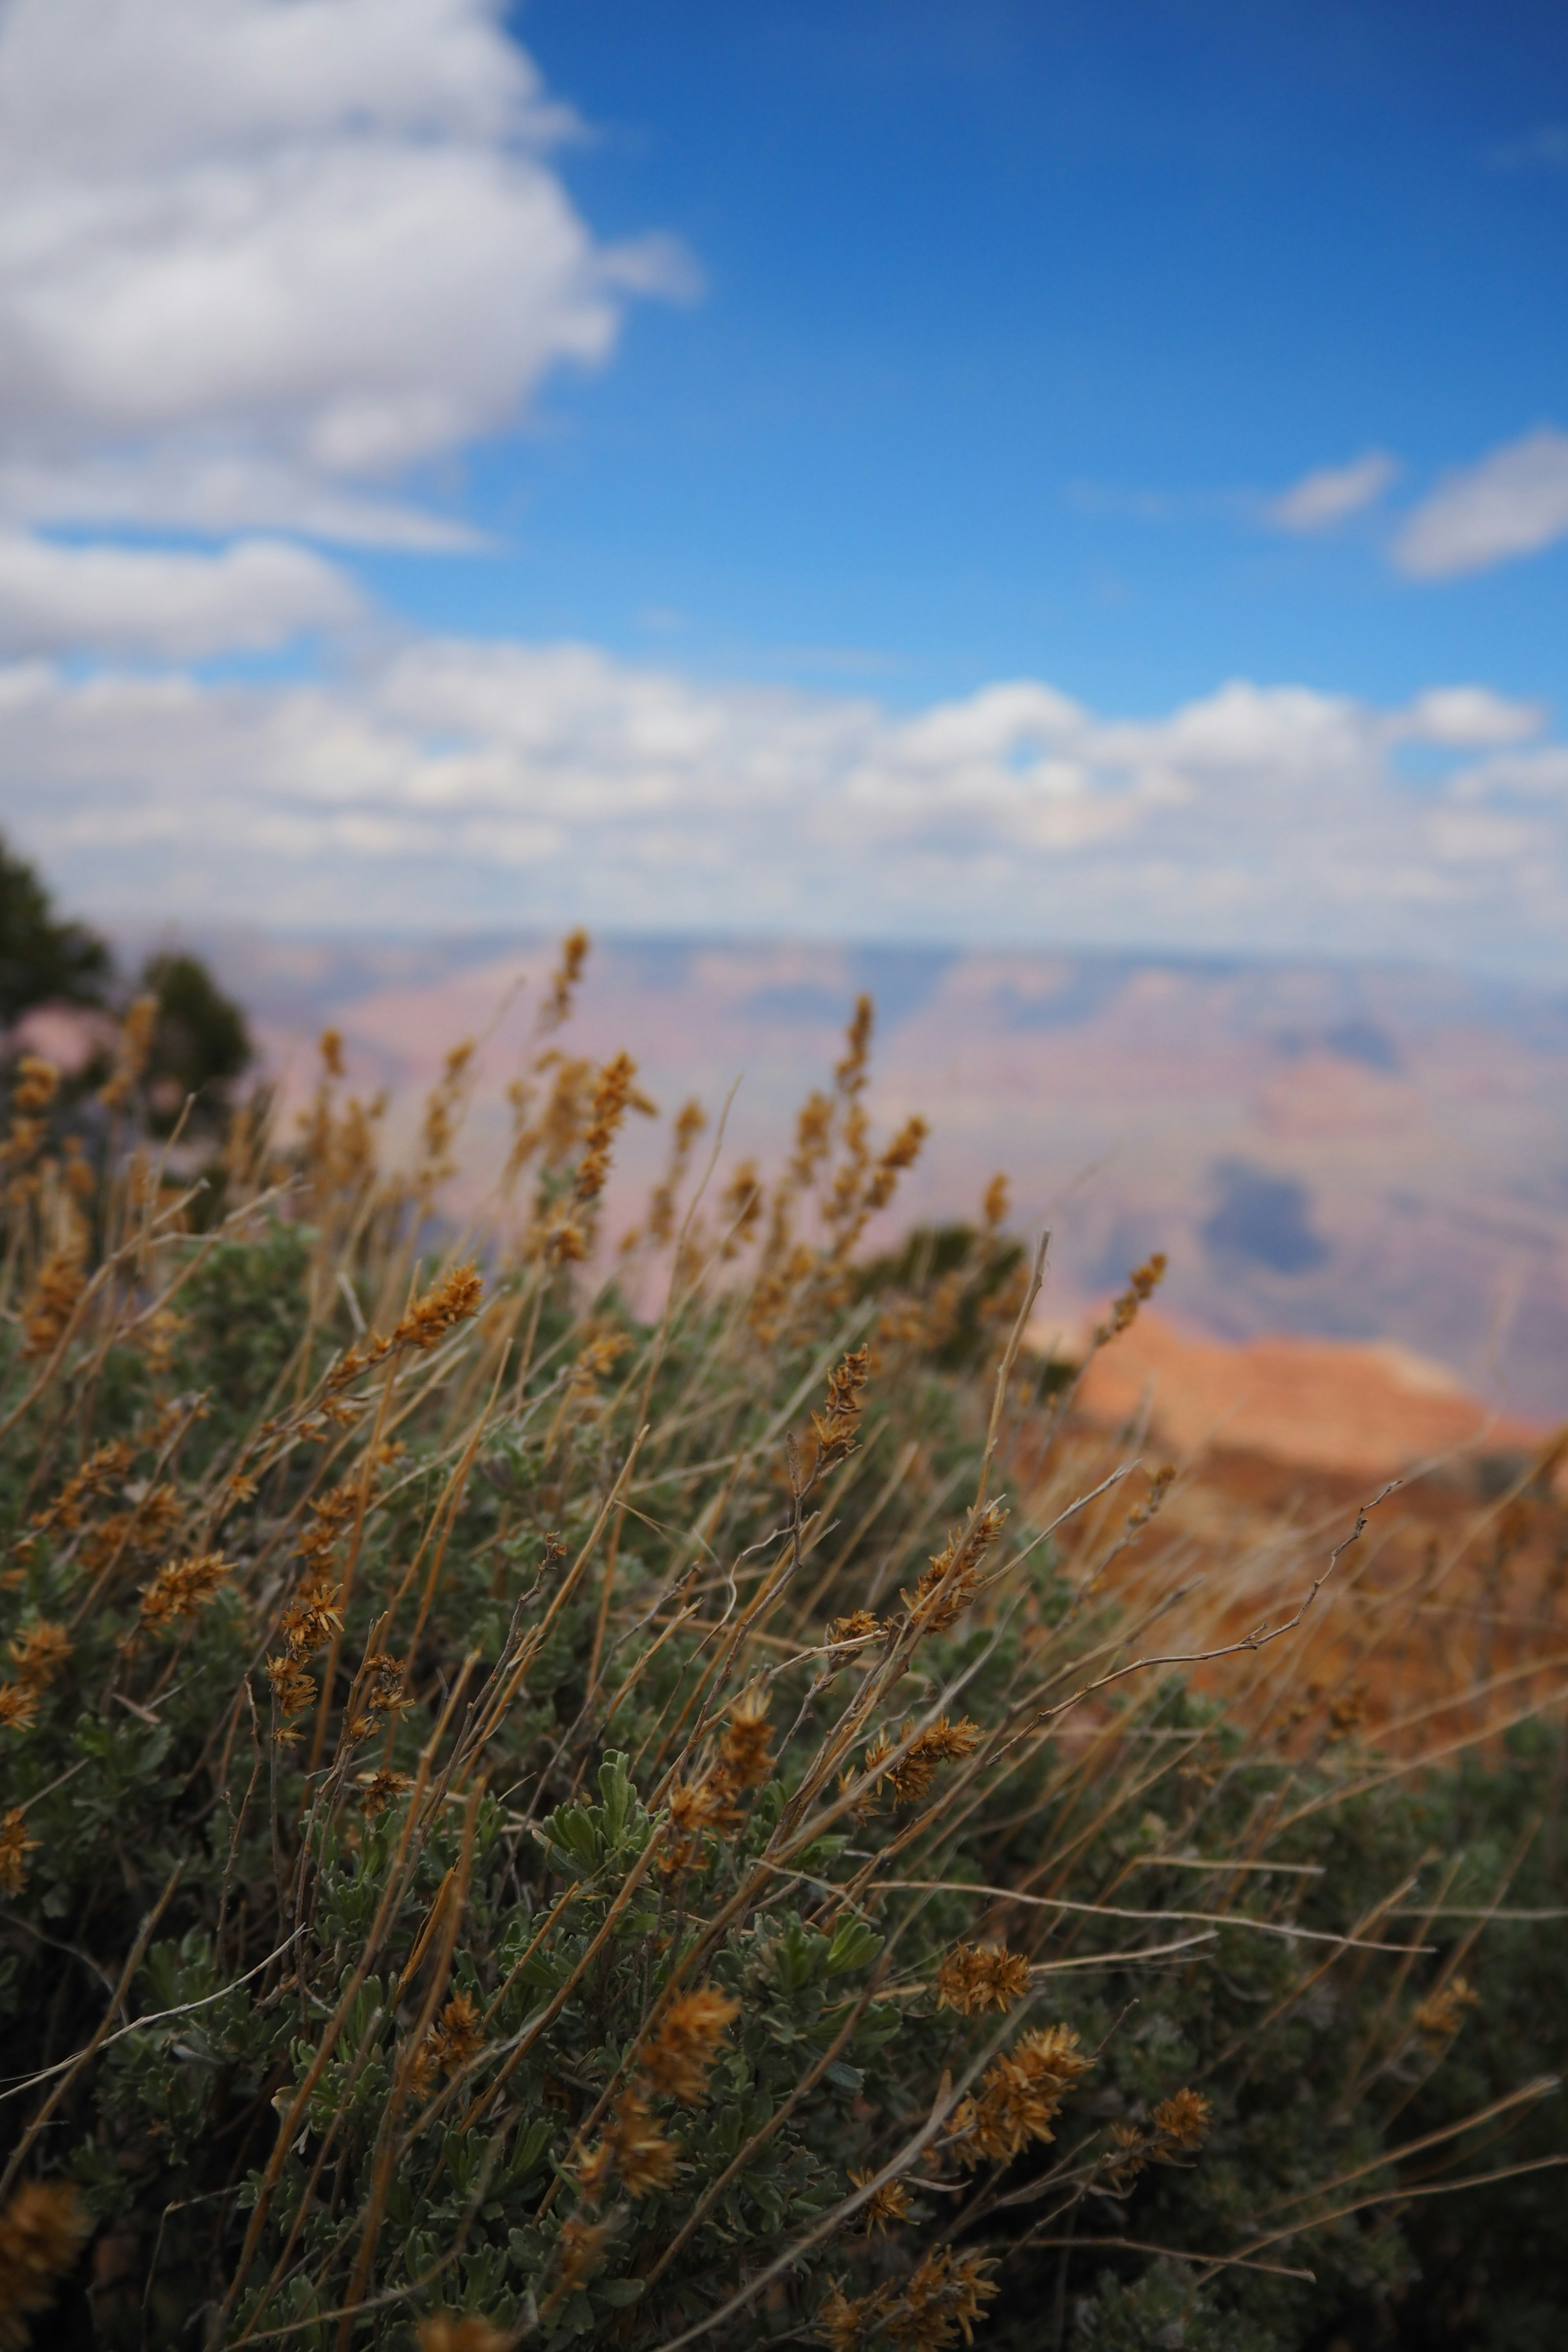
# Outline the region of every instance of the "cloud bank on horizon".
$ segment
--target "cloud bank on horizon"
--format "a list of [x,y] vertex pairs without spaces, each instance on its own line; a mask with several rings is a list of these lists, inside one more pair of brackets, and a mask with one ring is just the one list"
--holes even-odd
[[[562,159],[586,135],[508,28],[501,0],[4,0],[0,44],[0,818],[75,896],[103,913],[404,927],[589,919],[618,925],[1447,955],[1568,978],[1568,750],[1534,701],[1442,679],[1389,706],[1296,684],[1226,682],[1153,717],[1093,713],[1039,678],[1002,683],[900,712],[867,698],[707,680],[578,642],[527,643],[400,623],[366,583],[363,551],[437,563],[487,534],[447,492],[454,464],[525,425],[547,381],[609,364],[632,304],[699,299],[700,260],[666,233],[599,237],[567,189]],[[1568,435],[1543,424],[1415,488],[1393,514],[1407,469],[1384,448],[1318,467],[1261,509],[1273,530],[1303,538],[1374,523],[1389,565],[1423,589],[1525,558],[1568,536]],[[272,652],[276,670],[236,675],[235,659]]]

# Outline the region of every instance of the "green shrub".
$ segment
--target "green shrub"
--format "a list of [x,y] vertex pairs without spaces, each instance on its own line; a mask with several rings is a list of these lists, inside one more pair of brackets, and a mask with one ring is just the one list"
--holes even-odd
[[[594,1274],[605,1169],[635,1074],[540,1051],[517,1092],[518,1139],[481,1271],[440,1256],[429,1212],[461,1103],[458,1056],[408,1181],[381,1179],[330,1040],[321,1090],[289,1164],[230,1165],[230,1213],[201,1234],[145,1160],[111,1163],[89,1213],[46,1166],[12,1171],[0,1741],[6,2183],[56,2183],[54,2267],[71,2258],[72,2187],[97,2238],[73,2293],[102,2346],[743,2346],[786,2339],[929,2352],[957,2343],[1277,2352],[1331,2343],[1545,2344],[1564,2310],[1546,2254],[1565,2218],[1551,2168],[1444,2204],[1426,2189],[1556,2154],[1559,2127],[1534,2095],[1485,2117],[1552,2064],[1563,2030],[1557,1932],[1468,1914],[1560,1905],[1554,1734],[1522,1730],[1500,1770],[1401,1775],[1352,1738],[1317,1741],[1184,1685],[1106,1598],[1108,1563],[1148,1532],[1163,1486],[1085,1451],[1019,1340],[1028,1266],[978,1234],[973,1263],[918,1250],[860,1277],[855,1252],[914,1146],[868,1137],[863,1021],[766,1199],[746,1171],[671,1213],[671,1184],[609,1279]],[[0,2281],[32,2226],[16,2202],[0,2211]]]

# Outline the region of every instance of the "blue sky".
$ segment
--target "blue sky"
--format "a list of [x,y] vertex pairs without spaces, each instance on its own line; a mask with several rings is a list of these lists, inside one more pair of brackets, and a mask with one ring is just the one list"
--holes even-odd
[[[500,563],[386,567],[384,592],[428,625],[588,635],[634,655],[664,645],[692,664],[827,679],[862,672],[897,702],[962,691],[998,675],[1041,674],[1088,699],[1149,712],[1237,674],[1397,700],[1444,671],[1523,696],[1563,692],[1568,546],[1451,582],[1408,582],[1382,557],[1391,518],[1447,468],[1564,414],[1568,371],[1568,151],[1531,160],[1530,140],[1568,119],[1568,14],[1552,7],[1301,5],[894,5],[894,0],[656,9],[631,0],[536,0],[519,21],[552,87],[578,107],[596,135],[562,159],[565,178],[603,235],[663,224],[686,240],[708,282],[696,306],[640,310],[615,365],[588,383],[553,382],[536,429],[476,458],[466,510],[515,539]],[[1384,449],[1406,469],[1380,507],[1312,540],[1270,530],[1260,510],[1299,476]]]
[[1568,18],[1560,6],[784,0],[762,9],[639,0],[0,0],[0,825],[100,914],[411,930],[578,921],[624,928],[1415,956],[1568,983]]

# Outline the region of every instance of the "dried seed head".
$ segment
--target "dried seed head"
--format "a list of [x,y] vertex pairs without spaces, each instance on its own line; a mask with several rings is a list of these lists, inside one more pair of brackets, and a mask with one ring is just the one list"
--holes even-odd
[[395,1326],[391,1339],[394,1347],[409,1347],[424,1351],[434,1349],[454,1327],[478,1312],[484,1285],[476,1265],[469,1263],[452,1269],[440,1283],[416,1299]]
[[374,1819],[392,1802],[414,1785],[411,1777],[390,1768],[382,1768],[361,1777],[362,1794],[360,1806],[368,1818]]
[[596,2269],[605,2249],[614,2234],[613,2223],[593,2223],[574,2215],[564,2223],[558,2241],[561,2261],[558,2291],[563,2294],[577,2286]]
[[1169,2161],[1171,2152],[1177,2150],[1193,2152],[1201,2147],[1206,2137],[1212,2110],[1211,2100],[1189,2087],[1185,2087],[1157,2104],[1152,2112],[1152,2124],[1160,2144],[1151,2151],[1156,2161]]
[[879,1633],[882,1627],[874,1613],[865,1610],[858,1610],[830,1621],[826,1630],[827,1642],[836,1645],[860,1642]]
[[950,2007],[965,2016],[979,2015],[991,2009],[1005,2010],[1026,1996],[1029,1983],[1029,1964],[1026,1955],[1010,1951],[1004,1944],[994,1946],[959,1946],[942,1961],[937,1979],[938,2006]]
[[983,1737],[981,1727],[966,1717],[954,1724],[944,1715],[914,1739],[903,1756],[884,1767],[884,1759],[892,1755],[900,1744],[884,1730],[866,1751],[864,1760],[866,1772],[874,1775],[872,1794],[879,1794],[885,1780],[898,1804],[915,1803],[929,1791],[940,1763],[962,1759],[973,1751]]
[[142,1627],[162,1632],[195,1617],[215,1598],[223,1579],[233,1573],[233,1566],[215,1552],[175,1560],[166,1564],[142,1591],[140,1612]]
[[66,1627],[60,1622],[41,1619],[11,1640],[9,1650],[20,1683],[35,1692],[43,1690],[71,1656],[71,1646]]
[[428,2031],[415,2060],[414,2075],[416,2085],[425,2086],[437,2071],[452,2074],[459,2072],[485,2048],[482,2016],[472,1996],[461,1992],[447,2001]]
[[863,1403],[861,1394],[869,1374],[869,1348],[866,1345],[844,1357],[839,1366],[829,1374],[826,1402],[821,1411],[812,1412],[812,1426],[818,1444],[815,1467],[819,1474],[844,1461],[856,1448]]
[[[908,2220],[912,2210],[912,2201],[903,2183],[895,2180],[885,2183],[875,2190],[860,2211],[859,2220],[868,2236],[885,2232]],[[850,2168],[848,2177],[854,2187],[861,2188],[875,2176],[871,2170]]]
[[744,1696],[732,1707],[721,1747],[720,1777],[728,1790],[736,1791],[759,1785],[767,1780],[773,1767],[770,1752],[771,1727],[765,1705],[760,1697]]
[[965,1528],[950,1536],[942,1552],[933,1557],[912,1593],[907,1591],[901,1594],[912,1622],[921,1633],[943,1633],[958,1622],[977,1594],[984,1558],[1005,1524],[1006,1510],[994,1502],[973,1516]]
[[419,2323],[416,2336],[419,2352],[510,2352],[519,2340],[515,2333],[499,2330],[488,2320],[476,2315],[437,2315]]
[[1068,2092],[1094,2062],[1078,2053],[1079,2034],[1063,2025],[1031,2031],[984,2071],[977,2094],[963,2101],[954,2119],[959,2158],[968,2167],[984,2160],[1006,2162],[1017,2155],[1032,2139],[1048,2143],[1054,2137],[1051,2126]]
[[705,2097],[708,2076],[731,2021],[740,2012],[740,2004],[710,1986],[678,1997],[670,2003],[640,2056],[641,2069],[652,2089],[693,2105]]
[[1451,2039],[1458,2030],[1467,2010],[1479,2007],[1480,1997],[1462,1976],[1455,1975],[1446,1985],[1422,2001],[1415,2011],[1415,2022],[1418,2032],[1429,2045],[1438,2045]]
[[38,1690],[18,1682],[0,1682],[0,1727],[20,1731],[31,1728],[36,1721],[39,1701]]
[[37,1848],[39,1842],[26,1836],[24,1811],[18,1808],[10,1808],[0,1822],[0,1890],[14,1898],[23,1891],[26,1875],[26,1855]]
[[4,2352],[24,2352],[31,2340],[28,2320],[52,2305],[58,2284],[73,2266],[91,2225],[75,2188],[65,2181],[24,2182],[0,2213],[0,2346]]

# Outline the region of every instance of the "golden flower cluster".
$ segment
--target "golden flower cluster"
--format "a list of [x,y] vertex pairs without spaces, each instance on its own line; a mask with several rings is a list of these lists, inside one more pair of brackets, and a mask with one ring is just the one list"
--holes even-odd
[[1029,1986],[1029,1963],[1026,1954],[1012,1952],[1005,1943],[988,1946],[957,1946],[942,1961],[937,1977],[938,2006],[952,2008],[965,2016],[980,2015],[992,2009],[1005,2010],[1025,1997]]
[[54,1620],[37,1619],[12,1639],[8,1646],[16,1678],[0,1684],[0,1725],[17,1731],[31,1727],[44,1692],[72,1654],[67,1627]]
[[216,1597],[223,1579],[233,1573],[233,1566],[216,1551],[175,1559],[163,1566],[142,1592],[139,1614],[142,1628],[163,1633],[195,1618]]
[[634,2200],[671,2184],[679,2168],[679,2149],[664,2131],[649,2105],[650,2095],[662,2095],[693,2106],[705,2098],[709,2074],[740,2004],[710,1985],[673,1999],[638,2053],[638,2071],[616,2104],[604,2136],[581,2158],[577,2168],[578,2186],[590,2203],[597,2203],[616,2178]]
[[1163,1278],[1168,1265],[1164,1253],[1155,1251],[1147,1261],[1130,1274],[1126,1289],[1113,1301],[1107,1319],[1095,1328],[1092,1339],[1097,1347],[1105,1344],[1126,1330],[1135,1320],[1141,1305],[1148,1300]]
[[374,1820],[392,1802],[414,1785],[410,1776],[391,1768],[384,1767],[361,1776],[359,1784],[362,1788],[361,1805],[365,1815]]
[[68,1330],[87,1286],[83,1248],[74,1240],[50,1255],[41,1266],[33,1289],[22,1306],[23,1358],[29,1361],[52,1355]]
[[129,1475],[133,1458],[132,1448],[124,1440],[114,1440],[99,1445],[64,1483],[53,1502],[34,1517],[32,1527],[41,1533],[55,1528],[70,1534],[79,1529],[87,1504]]
[[500,2331],[483,2316],[469,2315],[441,2315],[421,2321],[416,2336],[419,2352],[510,2352],[518,2340],[515,2333]]
[[731,1708],[717,1757],[711,1768],[693,1782],[675,1784],[668,1801],[673,1834],[659,1855],[659,1870],[669,1876],[692,1862],[701,1836],[725,1834],[740,1828],[745,1817],[734,1801],[745,1790],[767,1780],[773,1769],[770,1721],[761,1700],[747,1693]]
[[858,2298],[847,2298],[836,2284],[817,2315],[816,2330],[831,2352],[857,2352],[858,2347],[880,2339],[904,2352],[942,2352],[959,2342],[972,2344],[973,2326],[984,2315],[984,2306],[999,2292],[989,2273],[996,2267],[994,2260],[979,2252],[941,2248],[929,2252],[903,2279],[886,2283]]
[[1005,1524],[1006,1513],[1001,1505],[992,1502],[973,1515],[964,1528],[951,1535],[942,1551],[934,1556],[911,1593],[906,1590],[901,1593],[912,1623],[921,1633],[942,1633],[957,1623],[977,1595],[984,1557]]
[[820,1475],[847,1459],[856,1449],[863,1404],[862,1394],[869,1371],[869,1348],[864,1346],[846,1355],[837,1368],[830,1373],[825,1407],[812,1413],[812,1427],[816,1440],[815,1471]]
[[1079,2052],[1079,2035],[1063,2024],[1026,2032],[1011,2050],[999,2055],[984,2071],[977,2091],[962,2101],[954,2117],[955,2154],[966,2168],[984,2161],[1008,2162],[1032,2141],[1047,2142],[1054,2138],[1052,2125],[1068,2093],[1095,2062]]
[[1419,2004],[1415,2012],[1415,2023],[1419,2033],[1429,2045],[1436,2046],[1450,2040],[1458,2031],[1467,2010],[1479,2007],[1479,1995],[1462,1976],[1457,1975]]
[[873,1776],[870,1796],[879,1796],[885,1780],[898,1804],[916,1803],[930,1790],[941,1763],[963,1759],[973,1751],[982,1738],[981,1727],[966,1717],[953,1724],[945,1714],[916,1737],[903,1755],[884,1768],[884,1759],[893,1755],[901,1741],[884,1729],[864,1753],[864,1770]]
[[733,2019],[740,2014],[740,2003],[714,1988],[705,1986],[676,1998],[667,2008],[639,2056],[642,2074],[654,2090],[689,2105],[698,2105],[705,2096],[709,2074]]
[[37,1848],[39,1841],[26,1837],[24,1811],[18,1808],[10,1808],[0,1822],[0,1891],[14,1898],[21,1894],[26,1883],[26,1855]]
[[300,1736],[292,1720],[314,1706],[320,1693],[313,1676],[305,1671],[305,1662],[331,1643],[334,1633],[342,1630],[340,1587],[322,1579],[302,1584],[279,1621],[284,1644],[280,1654],[267,1657],[266,1670],[279,1720],[275,1737],[279,1746],[289,1745]]
[[416,1299],[393,1330],[391,1344],[395,1348],[409,1347],[421,1351],[431,1351],[457,1325],[475,1315],[480,1303],[484,1283],[476,1265],[470,1263],[453,1268],[441,1282]]
[[51,2305],[58,2281],[73,2267],[91,2224],[74,2187],[65,2182],[24,2182],[0,2213],[0,2352],[25,2352],[31,2340],[29,2320]]
[[[875,2190],[861,2210],[860,2221],[867,2236],[882,2233],[907,2221],[912,2210],[912,2200],[902,2183],[895,2179],[884,2183]],[[848,2176],[853,2187],[861,2188],[875,2177],[871,2169],[850,2168]]]
[[826,1641],[835,1646],[861,1642],[881,1632],[880,1622],[872,1612],[861,1609],[830,1621],[826,1629]]
[[615,2176],[635,2201],[672,2183],[679,2168],[679,2149],[664,2134],[641,2092],[634,2086],[617,2102],[605,2135],[583,2158],[576,2171],[580,2189],[590,2202],[597,2203]]
[[485,2046],[483,2021],[476,2000],[468,1993],[458,1993],[447,2000],[428,2030],[414,2061],[413,2078],[416,2089],[426,2089],[437,2073],[457,2074],[468,2064]]
[[405,1689],[407,1660],[383,1653],[367,1661],[356,1690],[357,1709],[348,1724],[349,1738],[358,1742],[381,1729],[389,1717],[406,1713],[412,1705]]
[[1112,2125],[1110,2136],[1114,2155],[1106,2176],[1114,2193],[1123,2195],[1148,2163],[1173,2164],[1183,2154],[1195,2153],[1205,2143],[1213,2112],[1209,2098],[1188,2086],[1155,2105],[1147,2130],[1125,2124]]

